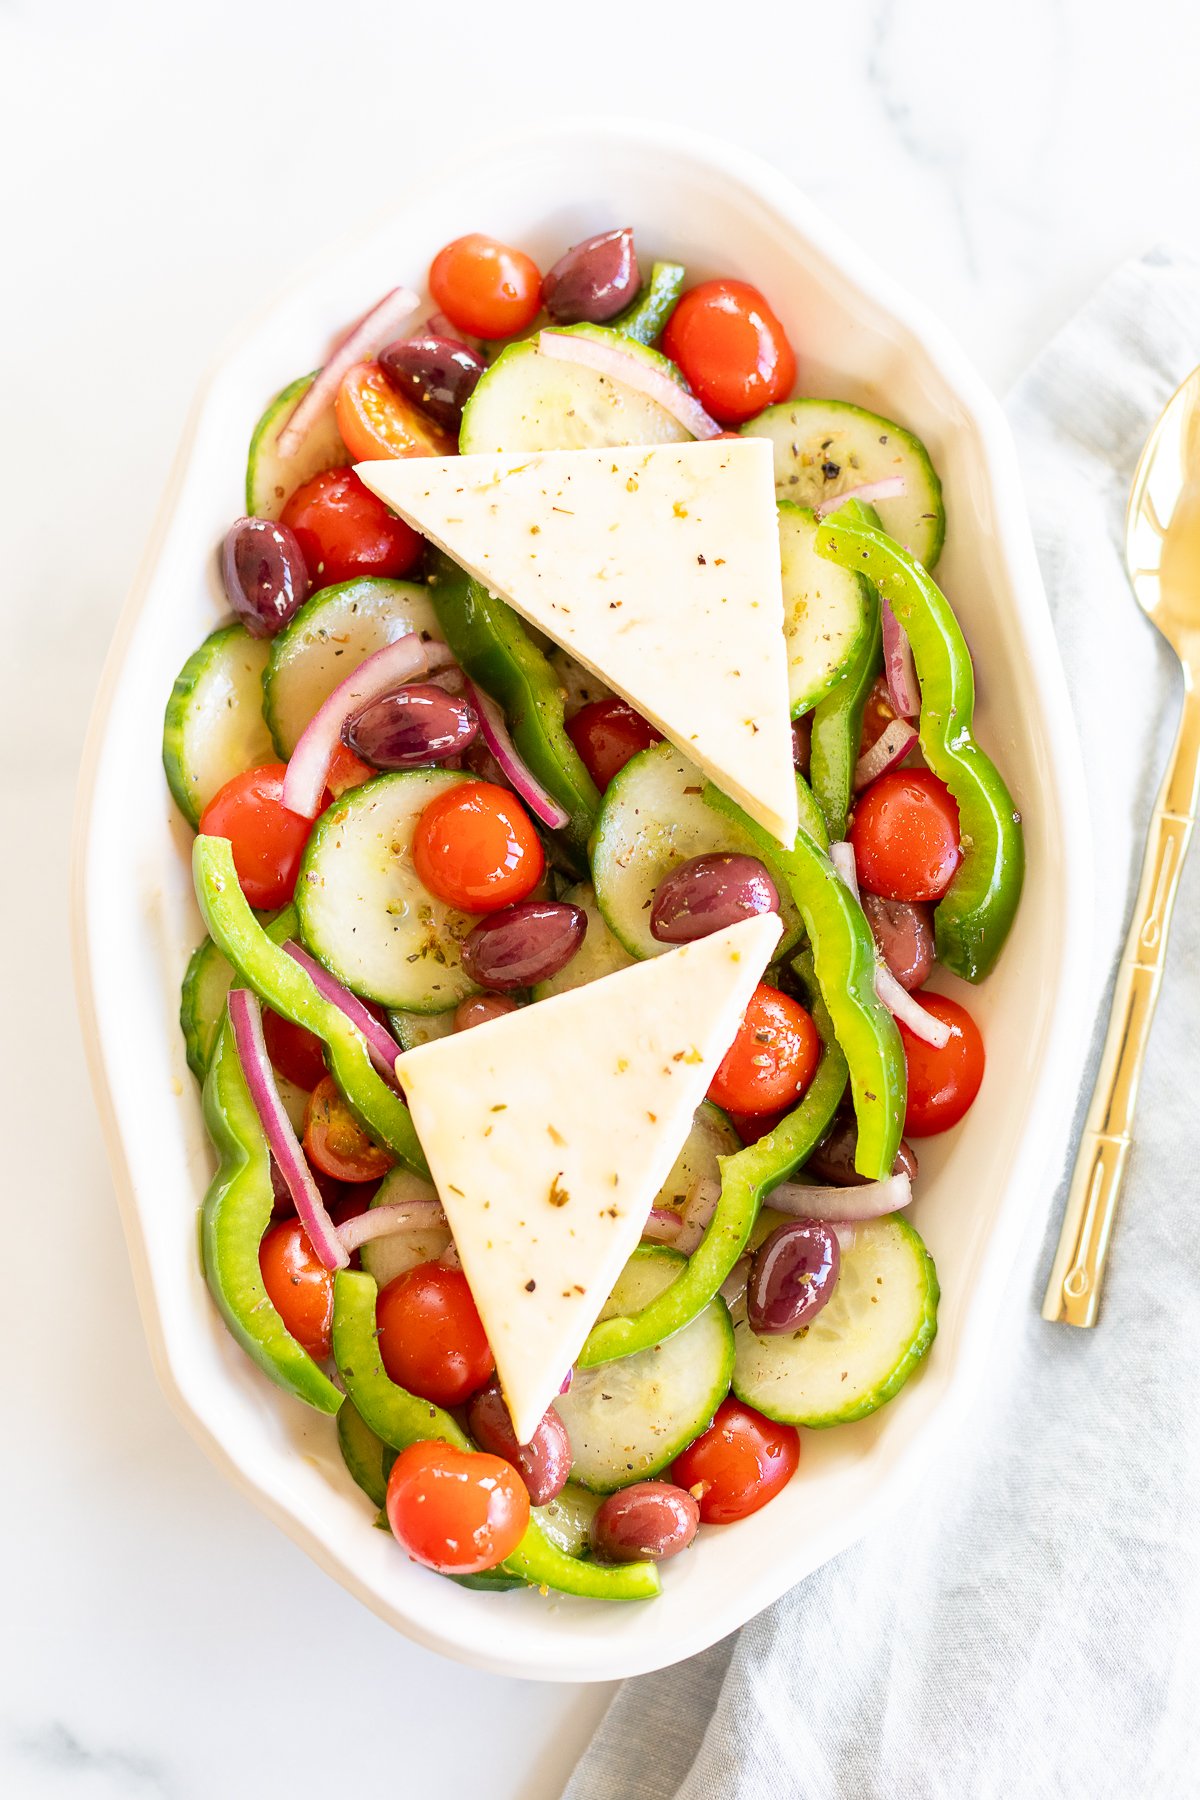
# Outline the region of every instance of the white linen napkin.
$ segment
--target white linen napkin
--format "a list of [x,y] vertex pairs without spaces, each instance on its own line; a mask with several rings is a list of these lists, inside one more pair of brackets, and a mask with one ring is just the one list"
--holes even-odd
[[[871,1537],[825,1566],[740,1632],[687,1663],[624,1684],[570,1782],[563,1800],[1003,1800],[1178,1800],[1200,1793],[1200,893],[1200,853],[1186,870],[1141,1098],[1138,1129],[1097,1329],[1043,1323],[1038,1310],[1061,1215],[1063,1190],[1049,1209],[1040,1258],[1035,1233],[1014,1276],[1024,1307],[995,1350],[991,1382],[974,1410],[974,1438],[929,1474],[919,1496]],[[1123,937],[1147,823],[1179,698],[1171,659],[1131,599],[1121,559],[1124,506],[1137,456],[1161,405],[1200,357],[1200,263],[1158,250],[1118,271],[1043,353],[1011,394],[1009,413],[1023,458],[1034,528],[1084,749],[1096,846],[1096,997],[1106,998]],[[1087,1104],[1103,1022],[1098,1020],[1092,1065],[1081,1085],[1077,1125]]]

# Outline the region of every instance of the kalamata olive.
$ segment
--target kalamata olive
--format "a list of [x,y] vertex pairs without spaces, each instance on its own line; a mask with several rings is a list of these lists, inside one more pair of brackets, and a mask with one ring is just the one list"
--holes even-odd
[[879,951],[891,972],[902,987],[910,991],[922,986],[931,973],[935,959],[932,911],[927,903],[887,899],[864,890],[861,895],[862,907],[870,925]]
[[699,1525],[699,1506],[693,1494],[668,1482],[651,1480],[636,1484],[609,1495],[594,1514],[590,1530],[592,1546],[598,1557],[610,1562],[626,1562],[647,1559],[662,1561],[685,1550],[692,1543]]
[[765,866],[757,858],[741,853],[708,853],[680,863],[658,884],[650,915],[650,932],[657,941],[678,944],[704,937],[749,917],[779,909],[779,894]]
[[550,978],[567,964],[582,944],[587,928],[587,914],[579,907],[564,902],[524,901],[493,912],[474,927],[462,945],[462,965],[471,979],[486,987],[506,991],[516,990]]
[[572,1461],[572,1451],[566,1427],[554,1408],[547,1409],[528,1445],[518,1445],[510,1415],[498,1383],[492,1382],[475,1395],[470,1404],[468,1422],[470,1434],[482,1449],[504,1458],[516,1469],[527,1489],[531,1503],[536,1506],[545,1505],[562,1491],[569,1477]]
[[558,325],[580,322],[602,323],[614,317],[633,301],[642,285],[631,228],[619,228],[594,236],[570,248],[542,279],[542,300],[549,315]]
[[792,746],[794,767],[807,779],[811,763],[812,717],[809,713],[792,723]]
[[517,1003],[504,994],[486,993],[463,999],[455,1009],[453,1020],[453,1031],[459,1032],[485,1024],[517,1009]]
[[460,340],[428,335],[422,335],[388,344],[380,353],[378,360],[389,382],[402,397],[415,403],[442,430],[456,434],[460,428],[463,410],[484,370],[484,362],[471,348]]
[[413,683],[367,704],[347,721],[342,734],[345,742],[362,760],[381,770],[400,770],[441,762],[464,751],[477,735],[480,723],[468,701],[451,695],[435,683]]
[[229,603],[250,634],[257,638],[273,637],[285,627],[308,596],[310,582],[301,548],[288,526],[265,519],[249,517],[237,520],[225,537],[222,554],[222,578]]
[[752,1331],[762,1336],[793,1331],[811,1320],[831,1298],[840,1268],[840,1247],[835,1231],[826,1222],[793,1220],[777,1227],[756,1251],[751,1263],[746,1293],[746,1317]]
[[[854,1165],[857,1142],[857,1125],[853,1113],[838,1113],[831,1129],[816,1150],[812,1152],[804,1166],[805,1173],[824,1183],[843,1186],[861,1185],[868,1179],[857,1172]],[[892,1174],[906,1173],[912,1181],[918,1172],[917,1156],[907,1141],[902,1139],[893,1166]]]

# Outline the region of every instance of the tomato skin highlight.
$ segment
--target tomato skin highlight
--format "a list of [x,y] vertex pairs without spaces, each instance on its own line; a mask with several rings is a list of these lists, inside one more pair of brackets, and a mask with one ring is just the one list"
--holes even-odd
[[238,880],[251,907],[258,909],[282,907],[292,899],[302,857],[313,823],[283,806],[282,798],[285,764],[267,764],[233,777],[211,800],[199,820],[198,834],[229,839]]
[[424,553],[424,540],[368,490],[351,468],[337,468],[323,472],[294,491],[279,516],[297,537],[314,592],[364,575],[400,579],[412,572]]
[[696,396],[714,419],[724,426],[740,425],[789,395],[796,380],[796,358],[781,323],[757,288],[739,280],[721,279],[704,282],[684,293],[669,319],[662,340],[663,351],[679,366]]
[[352,366],[342,379],[335,402],[335,416],[340,436],[355,460],[453,454],[457,447],[456,440],[437,430],[425,415],[397,391],[377,361],[365,361]]
[[470,233],[444,246],[435,257],[429,271],[429,289],[438,308],[461,331],[469,336],[493,340],[512,336],[529,328],[541,308],[541,276],[536,264],[526,254],[481,233]]
[[778,1494],[797,1470],[800,1452],[799,1434],[794,1427],[769,1420],[730,1395],[719,1406],[712,1423],[675,1461],[670,1478],[698,1500],[702,1524],[733,1523],[761,1509]]
[[377,1295],[377,1327],[381,1359],[390,1378],[399,1385],[439,1406],[459,1406],[485,1384],[494,1372],[494,1357],[463,1271],[433,1261],[401,1273]]
[[333,1276],[316,1258],[300,1219],[290,1218],[270,1226],[260,1243],[259,1267],[267,1294],[290,1332],[318,1362],[330,1356],[333,1313]]
[[418,877],[429,891],[447,904],[468,913],[489,913],[528,897],[543,875],[545,858],[541,842],[519,799],[505,788],[482,780],[457,783],[434,798],[422,813],[414,833],[412,855]]
[[982,1037],[973,1019],[964,1007],[946,996],[924,992],[921,996],[921,1005],[953,1030],[950,1040],[941,1050],[915,1037],[903,1021],[898,1022],[908,1064],[908,1081],[905,1132],[908,1137],[935,1136],[957,1124],[973,1104],[985,1074],[986,1058]]
[[408,1446],[397,1456],[388,1479],[386,1502],[387,1519],[397,1541],[412,1559],[440,1573],[466,1575],[494,1568],[516,1549],[528,1526],[530,1509],[527,1491],[513,1467],[501,1458],[485,1452],[464,1451],[434,1440]]
[[645,718],[621,698],[613,696],[587,703],[566,724],[567,733],[599,792],[604,793],[614,778],[632,757],[662,740],[662,734]]
[[355,1118],[331,1075],[324,1075],[310,1094],[304,1117],[303,1147],[309,1160],[317,1170],[335,1180],[349,1182],[377,1181],[394,1165],[391,1154],[374,1143]]
[[270,1060],[275,1070],[296,1086],[310,1093],[326,1076],[322,1040],[313,1033],[276,1013],[265,1006],[262,1012],[264,1035]]
[[925,903],[943,898],[962,860],[957,804],[944,784],[929,769],[889,769],[868,786],[856,801],[848,838],[854,849],[859,882],[863,888],[886,899]]
[[721,1108],[734,1115],[772,1114],[796,1106],[814,1076],[821,1053],[821,1040],[813,1020],[799,1002],[766,983],[759,983],[746,1009],[736,1037],[709,1086],[708,1097]]

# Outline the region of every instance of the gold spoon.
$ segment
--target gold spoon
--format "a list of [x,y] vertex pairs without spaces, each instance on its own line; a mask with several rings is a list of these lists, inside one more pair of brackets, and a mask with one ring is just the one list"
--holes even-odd
[[1044,1319],[1089,1327],[1096,1322],[1106,1257],[1129,1152],[1139,1082],[1161,982],[1173,907],[1200,795],[1200,433],[1200,367],[1192,372],[1167,404],[1142,453],[1132,485],[1126,523],[1125,559],[1136,599],[1179,658],[1185,693],[1177,737],[1155,805],[1131,926],[1117,976],[1108,1029],[1092,1099],[1069,1190],[1057,1252],[1042,1309]]

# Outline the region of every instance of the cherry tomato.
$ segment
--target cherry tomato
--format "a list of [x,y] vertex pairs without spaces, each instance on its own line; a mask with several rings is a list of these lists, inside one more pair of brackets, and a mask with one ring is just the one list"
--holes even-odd
[[891,704],[885,677],[880,675],[873,684],[864,706],[860,736],[859,752],[860,756],[873,746],[886,728],[897,717]]
[[466,781],[441,792],[422,812],[413,837],[413,859],[417,874],[428,890],[449,905],[471,913],[488,913],[526,898],[539,883],[544,869],[544,855],[539,838],[519,800],[504,788],[482,781]]
[[361,759],[344,743],[338,742],[335,747],[327,778],[328,789],[335,798],[375,777],[378,771]]
[[231,842],[234,865],[246,899],[253,908],[281,908],[290,901],[313,822],[283,807],[282,797],[285,764],[267,764],[234,777],[210,800],[199,821],[199,834],[226,838]]
[[437,1261],[416,1266],[392,1280],[379,1294],[376,1313],[380,1353],[387,1373],[395,1383],[441,1406],[455,1406],[464,1403],[494,1372],[494,1357],[464,1273]]
[[322,1360],[330,1355],[333,1308],[333,1274],[318,1261],[300,1219],[290,1218],[269,1227],[259,1248],[259,1264],[265,1290],[288,1330],[315,1359]]
[[786,1485],[798,1467],[800,1449],[799,1434],[793,1426],[776,1423],[729,1395],[718,1408],[711,1425],[674,1462],[671,1479],[698,1500],[702,1523],[720,1524],[738,1521],[765,1506]]
[[297,537],[314,590],[362,576],[399,578],[408,575],[420,560],[424,546],[423,539],[371,492],[350,468],[337,468],[323,472],[295,490],[279,516]]
[[473,337],[495,339],[513,336],[527,329],[541,308],[541,276],[535,263],[525,254],[482,234],[472,233],[454,240],[439,251],[430,268],[429,285],[435,303],[457,329]]
[[911,1137],[933,1136],[957,1124],[973,1103],[981,1085],[985,1067],[985,1050],[979,1029],[965,1007],[939,994],[921,993],[921,1005],[952,1029],[949,1041],[941,1050],[915,1037],[904,1023],[898,1021],[908,1063],[908,1083],[905,1134]]
[[759,983],[745,1011],[736,1038],[719,1067],[707,1093],[715,1104],[736,1114],[770,1113],[795,1106],[813,1078],[821,1053],[821,1040],[811,1017],[798,1001],[765,983]]
[[386,1513],[394,1536],[411,1559],[441,1573],[464,1575],[494,1568],[516,1549],[529,1524],[529,1496],[517,1472],[503,1459],[485,1452],[463,1451],[438,1441],[426,1441],[410,1445],[397,1456],[387,1480]]
[[355,460],[453,454],[457,448],[456,440],[437,430],[426,415],[395,390],[377,361],[365,361],[352,366],[343,378],[335,401],[335,415],[339,434]]
[[787,1116],[789,1108],[771,1112],[751,1114],[732,1112],[728,1116],[744,1147],[755,1143],[771,1133]]
[[945,894],[961,861],[958,807],[945,785],[928,769],[891,769],[880,776],[858,797],[848,836],[855,852],[859,882],[864,889],[888,899],[913,902],[936,901]]
[[789,395],[796,379],[796,359],[782,325],[758,289],[742,281],[725,279],[705,281],[684,294],[669,318],[662,341],[663,350],[677,364],[703,405],[717,421],[725,425],[741,424]]
[[362,1182],[380,1179],[394,1164],[391,1155],[373,1142],[355,1118],[332,1077],[325,1074],[310,1094],[304,1117],[303,1146],[310,1161],[323,1173],[339,1181]]
[[326,1076],[322,1039],[264,1006],[262,1015],[265,1040],[271,1063],[278,1072],[298,1087],[310,1093]]
[[623,699],[615,696],[588,703],[567,722],[567,732],[597,789],[603,793],[617,774],[635,754],[662,741],[662,734]]

